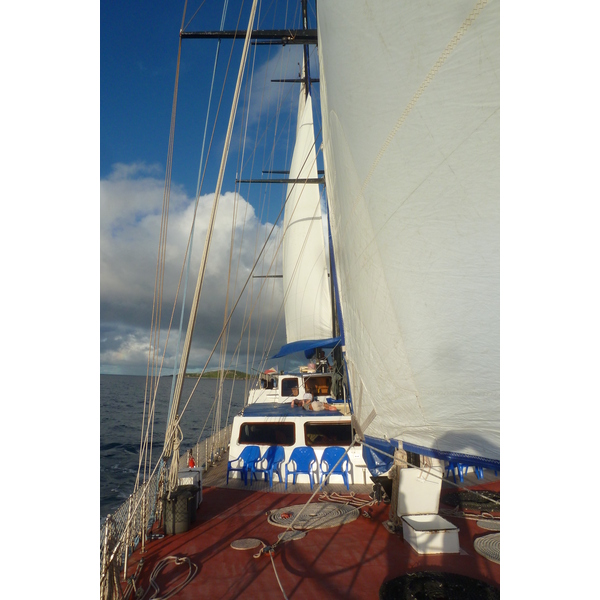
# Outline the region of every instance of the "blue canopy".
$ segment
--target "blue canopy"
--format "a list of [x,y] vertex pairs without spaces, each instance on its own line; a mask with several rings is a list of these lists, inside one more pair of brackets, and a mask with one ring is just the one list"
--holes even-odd
[[326,410],[315,412],[305,410],[300,406],[292,407],[290,402],[278,403],[256,402],[246,406],[243,410],[243,416],[248,417],[279,417],[283,418],[290,417],[303,417],[310,415],[311,420],[316,419],[324,419],[332,417],[338,417],[342,414],[338,411]]
[[306,356],[310,357],[317,348],[333,348],[342,343],[342,337],[335,337],[333,338],[318,340],[301,340],[284,345],[277,354],[270,358],[273,358],[271,359],[283,357],[296,352],[304,351]]
[[[399,445],[398,440],[386,440],[365,436],[365,441],[371,448],[363,445],[363,458],[372,476],[378,476],[383,474],[389,470],[393,464],[393,457],[394,451]],[[422,455],[431,457],[450,462],[459,462],[470,465],[479,466],[497,471],[500,471],[500,461],[482,458],[477,456],[440,451],[411,444],[404,442],[402,446],[404,450]]]

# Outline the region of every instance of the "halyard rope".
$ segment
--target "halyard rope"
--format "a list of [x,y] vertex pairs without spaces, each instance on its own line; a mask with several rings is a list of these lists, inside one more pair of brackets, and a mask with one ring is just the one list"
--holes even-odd
[[272,551],[269,554],[273,568],[275,576],[279,585],[281,591],[285,600],[289,600],[284,590],[280,580],[276,569]]
[[353,506],[353,507],[360,508],[373,505],[376,501],[374,499],[368,500],[355,497],[355,492],[351,492],[347,495],[343,495],[336,492],[330,493],[325,492],[319,496],[319,501],[336,503]]

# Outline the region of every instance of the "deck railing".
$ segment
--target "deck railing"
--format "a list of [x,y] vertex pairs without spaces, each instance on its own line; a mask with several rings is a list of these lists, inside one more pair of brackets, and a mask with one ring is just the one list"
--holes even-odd
[[[195,463],[198,468],[202,467],[205,470],[212,466],[227,453],[232,429],[231,424],[222,429],[217,433],[196,444],[192,449],[192,453]],[[184,470],[188,465],[188,456],[184,452],[180,457],[179,468]]]
[[101,527],[100,536],[101,580],[101,600],[109,600],[122,597],[119,589],[120,585],[119,580],[121,571],[125,565],[124,577],[126,577],[126,566],[127,558],[142,540],[144,533],[149,531],[155,521],[159,519],[162,506],[158,501],[160,489],[162,485],[162,469],[157,469],[149,481],[142,485],[113,513],[107,516]]
[[[158,501],[162,494],[163,482],[163,475],[166,470],[164,466],[155,472],[148,482],[139,487],[115,512],[107,516],[100,529],[101,589],[101,600],[110,600],[123,598],[120,582],[127,579],[127,559],[150,531],[154,523],[161,519],[162,503]],[[217,433],[198,443],[191,449],[197,468],[208,469],[227,453],[232,426],[229,425]],[[188,465],[188,456],[184,452],[179,458],[179,469],[185,469]]]

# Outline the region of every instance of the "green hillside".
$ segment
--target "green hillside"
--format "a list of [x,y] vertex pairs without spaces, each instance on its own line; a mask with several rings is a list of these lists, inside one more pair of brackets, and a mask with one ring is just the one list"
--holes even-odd
[[[229,379],[244,380],[250,377],[248,374],[244,372],[234,370],[230,370],[225,372],[225,379]],[[212,371],[206,372],[202,375],[202,378],[211,378],[215,379],[219,377],[219,371]],[[200,373],[190,373],[186,373],[186,377],[197,378],[200,376]]]

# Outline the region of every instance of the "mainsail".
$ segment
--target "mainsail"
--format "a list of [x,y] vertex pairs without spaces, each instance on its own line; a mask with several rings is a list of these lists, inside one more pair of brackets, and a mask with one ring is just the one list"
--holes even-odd
[[283,262],[284,303],[287,342],[332,338],[332,318],[331,295],[328,276],[319,188],[317,183],[306,183],[307,179],[318,179],[311,95],[303,82],[301,87],[298,112],[296,139],[290,170],[290,179],[297,182],[289,183],[284,218]]
[[339,279],[350,389],[358,422],[363,424],[374,409],[376,416],[365,432],[373,437],[402,442],[405,446],[499,460],[499,2],[457,0],[451,4],[421,0],[362,3],[331,0],[317,4],[325,169],[333,242]]

